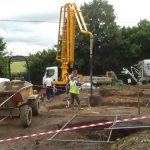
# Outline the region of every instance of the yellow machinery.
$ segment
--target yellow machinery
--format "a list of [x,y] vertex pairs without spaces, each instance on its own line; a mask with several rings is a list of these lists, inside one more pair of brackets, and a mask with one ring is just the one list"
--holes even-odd
[[79,8],[73,3],[68,3],[61,7],[60,12],[59,28],[58,39],[58,43],[57,54],[56,59],[60,61],[61,61],[61,77],[60,81],[55,81],[54,84],[58,85],[62,85],[66,84],[66,76],[65,76],[68,71],[69,66],[72,67],[73,67],[74,63],[74,56],[75,38],[75,31],[76,23],[77,21],[81,33],[86,35],[90,37],[90,54],[92,53],[93,45],[93,34],[87,30],[82,14]]
[[39,102],[38,95],[33,93],[32,86],[32,85],[30,82],[17,80],[12,80],[14,81],[10,81],[2,82],[0,84],[0,116],[20,116],[20,118],[22,126],[27,127],[31,124],[32,120],[32,115],[38,115],[39,113]]

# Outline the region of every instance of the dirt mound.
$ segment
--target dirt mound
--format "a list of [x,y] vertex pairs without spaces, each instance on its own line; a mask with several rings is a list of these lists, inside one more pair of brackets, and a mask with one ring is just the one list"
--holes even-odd
[[99,92],[100,95],[103,96],[112,96],[120,94],[116,91],[118,90],[112,89],[100,89]]
[[[77,103],[75,101],[75,110],[73,110],[66,108],[66,100],[69,95],[63,94],[57,95],[48,102],[45,97],[44,101],[40,101],[40,115],[33,118],[31,126],[27,128],[22,128],[19,123],[20,121],[19,117],[13,118],[9,118],[1,122],[0,130],[1,134],[1,139],[5,139],[10,138],[42,132],[46,133],[47,131],[60,129],[62,127],[77,113],[81,116],[73,119],[66,127],[72,127],[96,123],[103,122],[111,120],[115,118],[116,114],[137,114],[137,107],[124,107],[127,106],[137,106],[138,99],[137,92],[140,90],[135,87],[131,87],[110,87],[95,89],[93,89],[93,95],[91,101],[91,109],[87,103],[89,104],[90,96],[90,90],[81,90],[80,97],[81,102],[82,110],[78,111],[77,107]],[[85,142],[85,140],[106,141],[109,136],[109,131],[102,129],[110,126],[100,126],[98,127],[93,127],[86,129],[79,129],[81,130],[63,132],[59,134],[54,138],[57,141],[48,141],[47,139],[53,136],[52,134],[35,137],[28,139],[21,139],[4,143],[1,144],[1,150],[5,150],[9,149],[14,150],[32,149],[41,150],[53,149],[57,150],[76,149],[81,149],[85,150],[90,149],[94,150],[101,149],[103,150],[110,149],[111,145],[107,143],[106,144]],[[112,149],[147,149],[149,148],[149,131],[147,131],[142,134],[136,134],[128,140],[128,137],[121,140],[120,139],[128,134],[125,129],[123,132],[113,131],[109,141],[119,140],[115,145],[112,146]],[[141,95],[139,96],[141,108],[141,114],[149,114],[150,104],[145,110],[144,100],[148,103],[150,98],[149,93],[150,93],[150,89],[147,88],[142,92],[146,95]],[[73,142],[73,140],[82,141],[84,142]],[[105,118],[106,115],[111,117],[109,119]],[[98,117],[100,116],[104,116],[103,120]],[[140,139],[135,142],[135,138]],[[67,140],[71,139],[71,142],[67,141]]]
[[60,105],[55,105],[49,106],[46,108],[50,110],[55,109],[62,109],[66,108],[66,105],[64,104],[58,104]]
[[103,99],[101,95],[94,95],[91,97],[92,96],[89,97],[90,101],[90,105],[94,107],[97,106],[102,105],[103,101]]

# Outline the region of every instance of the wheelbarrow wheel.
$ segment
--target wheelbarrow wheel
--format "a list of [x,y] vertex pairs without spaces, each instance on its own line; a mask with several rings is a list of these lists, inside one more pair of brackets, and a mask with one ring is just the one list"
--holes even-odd
[[21,107],[20,112],[20,117],[21,123],[23,127],[27,127],[31,124],[32,120],[32,108],[30,107],[31,106],[25,105]]
[[30,104],[30,105],[32,109],[33,115],[35,116],[39,115],[39,105],[40,105],[38,100],[34,99],[36,100],[33,100]]

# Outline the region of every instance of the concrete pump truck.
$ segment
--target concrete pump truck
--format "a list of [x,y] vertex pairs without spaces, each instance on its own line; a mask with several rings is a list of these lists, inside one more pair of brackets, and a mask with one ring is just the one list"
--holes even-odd
[[88,30],[85,23],[80,9],[73,3],[68,3],[66,4],[60,8],[59,30],[58,35],[58,43],[56,59],[61,62],[61,76],[62,77],[58,78],[58,67],[55,66],[51,67],[47,67],[43,79],[43,84],[44,82],[48,73],[50,77],[54,81],[53,83],[57,89],[66,85],[66,75],[68,72],[69,67],[71,67],[71,69],[74,65],[74,51],[75,43],[76,21],[78,25],[81,33],[86,35],[90,37],[90,54],[92,53],[93,45],[93,34],[90,32]]

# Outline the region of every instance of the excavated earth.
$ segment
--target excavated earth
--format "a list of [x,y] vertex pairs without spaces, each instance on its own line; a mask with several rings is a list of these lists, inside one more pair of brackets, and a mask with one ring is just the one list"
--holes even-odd
[[[63,94],[56,96],[50,101],[45,100],[40,102],[40,115],[37,117],[33,117],[31,126],[27,128],[23,128],[20,123],[20,119],[16,117],[8,118],[5,120],[0,122],[0,139],[4,139],[33,134],[37,134],[39,133],[62,128],[69,120],[71,122],[66,126],[67,128],[77,126],[108,121],[114,119],[115,114],[125,114],[129,116],[133,114],[136,116],[140,112],[141,115],[149,115],[150,111],[150,106],[149,102],[150,98],[150,87],[146,86],[133,86],[113,87],[109,87],[108,86],[94,90],[93,89],[93,94],[92,99],[90,102],[91,106],[89,106],[90,94],[90,90],[81,90],[80,99],[83,110],[78,111],[76,105],[74,111],[67,107],[67,95]],[[0,150],[56,150],[81,150],[107,150],[111,149],[112,144],[104,143],[93,143],[87,142],[87,140],[104,141],[108,141],[109,132],[101,129],[109,127],[109,125],[104,126],[88,128],[86,129],[81,129],[73,131],[68,131],[57,134],[53,139],[58,139],[61,141],[48,140],[55,134],[49,134],[41,136],[37,136],[33,138],[22,139],[6,142],[0,143]],[[122,134],[117,132],[110,137],[110,141],[116,141],[124,136],[128,136],[131,132],[127,132]],[[62,141],[68,139],[72,141]],[[138,100],[141,103],[138,106]],[[76,115],[72,121],[71,118]],[[73,141],[78,140],[78,142]]]

